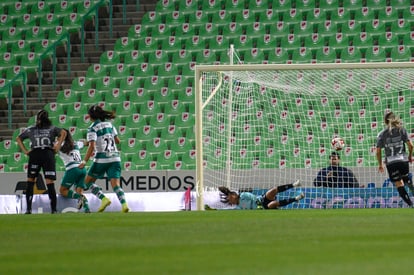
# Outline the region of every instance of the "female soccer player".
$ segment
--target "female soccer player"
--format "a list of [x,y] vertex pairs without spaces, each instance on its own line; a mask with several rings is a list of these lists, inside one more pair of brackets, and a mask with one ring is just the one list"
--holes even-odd
[[[385,115],[384,120],[386,127],[378,134],[376,148],[376,155],[378,163],[378,171],[383,174],[384,170],[382,156],[382,149],[384,149],[385,157],[385,164],[391,181],[395,183],[400,197],[412,208],[413,204],[404,186],[404,183],[409,181],[408,173],[409,175],[409,162],[412,162],[413,145],[409,138],[406,130],[402,125],[401,119],[392,112],[390,112]],[[408,148],[408,153],[407,155],[405,144]]]
[[[65,129],[63,129],[66,133],[66,137],[63,143],[59,152],[59,157],[63,160],[65,167],[65,173],[62,180],[60,188],[60,194],[65,197],[79,200],[78,208],[84,208],[85,213],[90,213],[87,197],[83,195],[83,190],[85,190],[86,186],[84,182],[86,175],[86,167],[79,168],[82,158],[81,159],[80,149],[82,149],[85,143],[81,142],[75,142],[72,137],[69,131]],[[76,193],[70,188],[75,185]]]
[[89,169],[85,179],[85,183],[88,189],[91,189],[91,192],[101,200],[101,204],[97,212],[103,212],[107,206],[111,205],[111,202],[103,193],[100,187],[94,183],[96,180],[104,177],[106,174],[114,191],[116,194],[122,206],[122,212],[126,213],[129,212],[129,208],[125,199],[125,194],[123,190],[120,186],[121,168],[121,161],[120,154],[116,146],[120,141],[116,131],[111,122],[107,121],[107,119],[115,119],[115,114],[114,112],[103,110],[99,105],[94,105],[89,108],[88,113],[93,123],[88,129],[87,136],[87,141],[89,145],[84,159],[78,167],[83,168],[95,152],[93,163]]
[[[56,166],[55,155],[60,149],[62,143],[67,133],[60,128],[53,126],[48,116],[48,111],[42,110],[38,112],[36,119],[36,124],[24,130],[16,139],[16,141],[23,153],[29,156],[27,176],[26,203],[27,203],[26,214],[31,214],[32,208],[33,192],[35,181],[39,174],[41,169],[43,170],[51,206],[51,213],[53,214],[57,213],[57,200],[54,182],[56,179]],[[30,150],[28,150],[23,142],[26,138],[31,140]]]
[[235,205],[237,209],[249,210],[254,209],[277,209],[281,207],[285,206],[294,202],[298,202],[306,196],[302,193],[293,198],[284,199],[279,201],[276,197],[278,193],[300,186],[300,181],[298,180],[293,183],[279,186],[272,188],[262,195],[258,196],[250,192],[241,192],[240,194],[227,188],[227,187],[222,186],[218,188],[221,192],[221,202],[226,203],[230,205]]

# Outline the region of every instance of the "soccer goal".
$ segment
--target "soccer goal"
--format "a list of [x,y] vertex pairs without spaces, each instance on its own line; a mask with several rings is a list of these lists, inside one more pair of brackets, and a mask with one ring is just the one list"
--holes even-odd
[[[236,191],[248,190],[259,194],[272,187],[300,180],[302,184],[300,190],[293,189],[279,196],[289,196],[300,191],[306,192],[306,198],[299,203],[293,203],[291,207],[307,208],[354,207],[404,207],[388,178],[388,174],[378,174],[375,153],[376,136],[384,126],[383,119],[385,112],[392,111],[402,118],[404,125],[413,138],[414,134],[414,63],[355,63],[323,64],[197,65],[195,70],[197,166],[196,170],[197,208],[203,210],[205,202],[221,208],[217,191],[218,186],[226,186]],[[336,137],[342,137],[346,146],[339,152],[341,165],[351,169],[359,184],[366,188],[330,188],[313,186],[318,170],[329,165],[329,158],[332,151],[331,140]]]

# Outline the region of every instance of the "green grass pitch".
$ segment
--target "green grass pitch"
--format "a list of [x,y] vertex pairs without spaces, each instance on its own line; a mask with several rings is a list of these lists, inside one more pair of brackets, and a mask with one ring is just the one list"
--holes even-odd
[[225,274],[411,274],[414,267],[414,209],[335,209],[329,210],[229,211],[210,211],[117,213],[17,215],[0,215],[1,248],[0,253],[0,269],[3,274]]

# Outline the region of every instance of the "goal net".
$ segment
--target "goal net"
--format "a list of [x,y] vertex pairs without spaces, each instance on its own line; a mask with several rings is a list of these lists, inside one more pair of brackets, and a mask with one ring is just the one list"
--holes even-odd
[[[203,209],[205,204],[218,208],[227,207],[220,202],[219,186],[226,186],[235,191],[248,190],[259,195],[273,187],[301,180],[301,186],[278,194],[278,200],[304,192],[306,197],[298,203],[291,204],[286,208],[383,207],[405,207],[389,180],[387,173],[380,174],[377,170],[378,166],[375,155],[377,134],[384,128],[383,117],[386,112],[392,111],[400,116],[410,136],[414,138],[414,63],[346,63],[340,64],[300,64],[278,65],[274,64],[252,65],[204,65],[196,66],[195,86],[196,94],[197,181],[198,209]],[[352,171],[360,187],[339,184],[334,187],[316,187],[314,181],[320,169],[330,165],[331,141],[334,137],[342,137],[346,143],[344,149],[338,152],[341,165]]]

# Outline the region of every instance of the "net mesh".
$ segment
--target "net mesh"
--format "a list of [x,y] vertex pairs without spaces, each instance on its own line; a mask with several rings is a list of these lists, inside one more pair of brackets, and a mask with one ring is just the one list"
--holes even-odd
[[[335,137],[342,137],[345,142],[345,148],[339,152],[341,165],[351,169],[360,185],[366,187],[370,186],[381,187],[387,183],[388,174],[378,174],[375,153],[376,136],[382,130],[384,114],[391,110],[402,118],[404,125],[412,138],[414,134],[414,101],[412,94],[414,87],[414,68],[382,66],[358,65],[353,68],[349,64],[345,66],[305,66],[289,70],[289,66],[282,66],[278,69],[271,69],[264,65],[244,70],[220,70],[220,66],[215,66],[214,71],[206,70],[201,73],[201,88],[203,107],[198,115],[202,115],[203,177],[202,181],[205,190],[216,190],[218,186],[224,185],[234,190],[248,189],[261,194],[271,187],[292,182],[297,179],[301,180],[303,188],[313,187],[315,178],[320,168],[329,166],[329,157],[332,151],[331,140]],[[356,188],[347,188],[347,192]],[[339,188],[333,192],[340,192]]]

